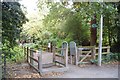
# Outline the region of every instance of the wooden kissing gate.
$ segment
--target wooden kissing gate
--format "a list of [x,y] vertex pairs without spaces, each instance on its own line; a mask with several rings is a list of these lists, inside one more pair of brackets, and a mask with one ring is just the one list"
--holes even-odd
[[[23,47],[24,49],[24,53],[27,57],[27,61],[30,66],[32,67],[41,75],[45,74],[49,72],[60,72],[67,71],[68,69],[68,44],[67,42],[63,42],[62,47],[63,48],[52,48],[54,49],[53,52],[54,53],[46,52],[45,52],[40,49],[37,51],[34,50],[27,47]],[[57,51],[60,51],[60,53],[57,53]]]

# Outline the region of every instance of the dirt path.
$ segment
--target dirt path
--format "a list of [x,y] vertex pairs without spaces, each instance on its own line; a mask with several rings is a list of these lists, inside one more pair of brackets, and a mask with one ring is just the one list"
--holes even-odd
[[100,67],[95,65],[91,65],[80,68],[80,67],[72,65],[69,65],[69,71],[65,72],[64,75],[57,76],[55,77],[50,77],[53,78],[118,78],[118,65],[112,65],[108,64],[110,65],[103,65]]
[[52,72],[44,75],[41,77],[32,67],[31,69],[27,63],[21,63],[23,64],[18,64],[10,65],[10,63],[7,67],[7,72],[9,73],[9,77],[16,78],[118,78],[118,67],[117,63],[113,64],[104,64],[100,67],[95,65],[80,65],[82,66],[69,65],[69,70],[67,72],[61,73],[56,73]]

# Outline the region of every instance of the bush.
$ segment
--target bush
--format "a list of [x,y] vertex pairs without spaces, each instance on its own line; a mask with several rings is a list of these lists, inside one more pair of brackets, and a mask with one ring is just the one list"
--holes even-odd
[[7,57],[7,61],[9,62],[13,62],[20,63],[24,62],[24,55],[22,47],[16,46],[12,49],[10,49],[11,57]]
[[39,44],[31,43],[25,43],[23,46],[35,49],[38,49],[39,48]]
[[[102,63],[106,63],[112,61],[120,61],[119,56],[120,58],[120,54],[118,53],[110,53],[107,55],[103,55],[102,58]],[[97,59],[91,60],[90,59],[91,63],[93,63],[97,64],[98,62],[98,57],[95,58]]]
[[105,60],[110,61],[117,60],[118,62],[119,58],[118,55],[119,57],[119,53],[111,53],[109,54],[108,54]]

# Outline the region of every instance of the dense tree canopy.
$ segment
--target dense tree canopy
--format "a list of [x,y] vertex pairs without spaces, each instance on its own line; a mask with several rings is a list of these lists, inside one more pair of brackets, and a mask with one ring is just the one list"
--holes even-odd
[[3,45],[7,45],[7,47],[13,47],[15,44],[17,38],[19,38],[20,33],[22,29],[22,26],[27,20],[22,10],[21,9],[21,5],[17,2],[2,2],[2,41]]
[[[110,45],[116,42],[117,41],[117,37],[115,31],[117,30],[117,26],[115,26],[115,21],[117,18],[118,12],[117,5],[114,3],[99,3],[83,2],[85,3],[77,2],[73,2],[73,3],[70,8],[69,5],[70,7],[69,3],[65,2],[61,2],[53,3],[42,2],[46,7],[47,8],[49,9],[49,13],[47,14],[43,20],[43,23],[46,29],[51,33],[53,33],[57,35],[55,36],[59,35],[60,32],[62,36],[64,36],[61,38],[69,41],[73,40],[77,42],[79,44],[86,43],[86,42],[90,42],[90,26],[91,28],[90,22],[93,17],[94,13],[96,16],[96,27],[98,28],[97,31],[99,32],[100,19],[100,15],[103,14],[104,18],[104,24],[103,41],[104,45]],[[40,11],[46,8],[44,6],[43,8],[40,0],[38,6],[40,10]],[[97,38],[97,42],[98,44],[98,40]],[[63,32],[64,35],[62,35]],[[98,36],[100,35],[98,34],[97,34]],[[61,39],[60,37],[59,39]],[[87,41],[85,42],[83,41]]]

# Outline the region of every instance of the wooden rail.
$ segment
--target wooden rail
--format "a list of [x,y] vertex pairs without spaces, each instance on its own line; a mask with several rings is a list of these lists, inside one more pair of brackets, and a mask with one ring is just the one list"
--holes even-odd
[[[109,54],[110,52],[110,46],[106,46],[108,47],[102,47],[102,54]],[[95,52],[96,54],[94,55],[98,55],[98,52],[99,48],[97,47],[95,48]]]

